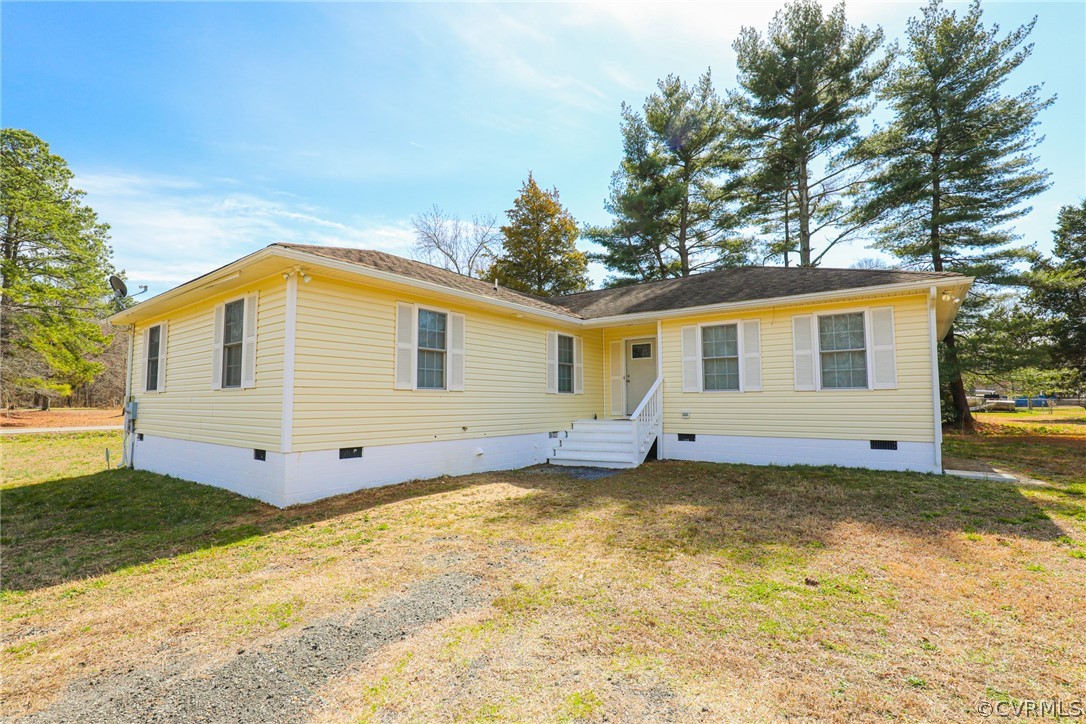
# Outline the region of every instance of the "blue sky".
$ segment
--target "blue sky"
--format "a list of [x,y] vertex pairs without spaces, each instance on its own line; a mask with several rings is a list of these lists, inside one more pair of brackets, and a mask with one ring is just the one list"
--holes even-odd
[[[286,3],[2,3],[2,123],[35,132],[68,160],[89,203],[111,227],[116,262],[134,284],[147,283],[155,293],[277,240],[358,246],[410,254],[410,217],[436,203],[463,216],[505,212],[530,169],[544,186],[554,186],[580,222],[603,223],[609,179],[620,158],[619,107],[623,100],[639,106],[658,78],[673,72],[691,81],[710,66],[719,89],[734,86],[735,60],[730,45],[744,23],[763,30],[781,3],[408,4]],[[1047,248],[1057,209],[1086,195],[1086,2],[988,2],[985,19],[1008,29],[1038,16],[1034,54],[1013,80],[1015,89],[1039,82],[1060,100],[1041,117],[1040,163],[1053,172],[1053,188],[1034,201],[1034,211],[1017,226],[1026,239]],[[898,37],[921,2],[851,2],[849,21],[882,26],[890,38]],[[858,243],[830,251],[824,265],[843,266],[874,254]]]

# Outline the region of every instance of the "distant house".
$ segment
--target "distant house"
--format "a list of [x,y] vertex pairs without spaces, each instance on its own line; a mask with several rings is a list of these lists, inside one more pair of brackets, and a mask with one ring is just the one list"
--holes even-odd
[[640,465],[653,448],[660,459],[777,464],[838,465],[941,473],[936,341],[946,333],[972,280],[957,274],[863,269],[749,267],[549,299],[536,298],[428,265],[373,251],[277,243],[113,316],[112,323],[133,327],[131,395],[137,404],[127,450],[135,467],[227,488],[280,506],[412,479],[519,467],[539,463],[628,467]]

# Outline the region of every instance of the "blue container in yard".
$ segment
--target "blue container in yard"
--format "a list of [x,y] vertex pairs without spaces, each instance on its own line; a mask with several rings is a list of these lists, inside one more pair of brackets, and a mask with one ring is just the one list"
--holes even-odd
[[[1048,403],[1048,398],[1045,396],[1037,396],[1032,399],[1032,407],[1045,407]],[[1016,398],[1015,403],[1016,407],[1026,408],[1030,406],[1027,397]]]

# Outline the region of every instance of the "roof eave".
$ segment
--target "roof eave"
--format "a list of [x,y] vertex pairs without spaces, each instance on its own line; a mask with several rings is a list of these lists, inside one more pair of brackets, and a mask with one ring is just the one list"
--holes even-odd
[[116,313],[106,319],[113,326],[128,325],[159,314],[163,306],[192,291],[209,288],[232,280],[234,274],[246,266],[277,254],[274,247],[266,247],[159,294],[129,308]]
[[591,328],[628,324],[638,322],[758,308],[787,306],[828,301],[844,296],[868,295],[912,291],[924,291],[933,287],[961,286],[963,296],[974,280],[970,277],[919,280],[912,282],[852,288],[800,295],[794,295],[736,302],[727,302],[658,311],[624,314],[584,319],[573,312],[565,313],[543,309],[453,288],[444,285],[288,247],[272,245],[266,247],[109,317],[107,321],[116,326],[131,324],[162,313],[169,302],[198,289],[206,289],[229,281],[235,273],[249,265],[270,257],[278,257],[297,263],[302,262],[334,269],[354,275],[400,285],[415,289],[484,304],[520,315]]
[[315,263],[331,268],[369,278],[376,279],[434,293],[482,303],[511,311],[518,314],[575,324],[580,324],[583,320],[571,312],[567,314],[538,308],[525,304],[520,304],[472,292],[456,289],[445,285],[391,272],[376,269],[357,263],[302,251],[294,248],[276,247],[280,254],[295,261]]
[[790,306],[831,301],[840,297],[855,296],[868,296],[882,294],[915,291],[922,294],[932,287],[964,286],[966,292],[973,281],[972,277],[948,278],[941,279],[928,279],[893,284],[858,287],[806,294],[767,298],[737,302],[725,302],[674,309],[590,318],[584,320],[584,326],[591,328],[656,320],[759,308]]

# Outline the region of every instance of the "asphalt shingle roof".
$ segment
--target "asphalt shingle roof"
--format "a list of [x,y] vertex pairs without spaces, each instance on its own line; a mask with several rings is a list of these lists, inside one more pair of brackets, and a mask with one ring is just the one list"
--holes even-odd
[[792,296],[922,281],[965,280],[963,275],[945,272],[922,272],[875,269],[845,269],[812,267],[739,267],[703,273],[684,278],[676,278],[553,298],[548,301],[575,312],[585,318],[593,318],[678,309],[714,304],[735,303]]
[[299,244],[278,243],[273,245],[338,260],[345,261],[378,270],[433,283],[503,301],[520,304],[544,311],[578,317],[576,312],[538,297],[502,287],[495,288],[492,283],[421,262],[382,252],[371,250]]
[[708,272],[684,278],[677,278],[545,299],[501,287],[495,289],[492,283],[466,276],[421,262],[378,251],[349,248],[280,243],[275,245],[433,283],[490,298],[520,304],[540,310],[586,319],[679,309],[715,304],[733,303],[923,281],[966,280],[964,276],[955,273],[870,269],[851,269],[795,267],[741,267]]

